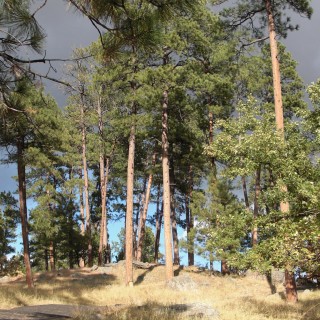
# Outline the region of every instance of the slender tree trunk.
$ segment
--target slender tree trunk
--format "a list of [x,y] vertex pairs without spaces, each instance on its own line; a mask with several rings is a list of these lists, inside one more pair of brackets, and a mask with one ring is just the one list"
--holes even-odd
[[[284,140],[284,123],[283,108],[281,87],[281,83],[280,66],[278,58],[278,51],[273,13],[271,0],[266,0],[266,6],[268,18],[268,26],[269,30],[270,44],[272,64],[273,80],[274,96],[275,110],[276,126],[278,131]],[[289,203],[286,201],[282,201],[280,204],[280,208],[281,212],[285,213],[289,211]],[[284,185],[281,190],[285,193],[287,193],[287,187]]]
[[[104,131],[102,111],[102,107],[101,96],[99,96],[98,101],[97,107],[98,119],[99,141],[100,147],[99,157],[100,177],[101,206],[100,236],[99,240],[98,259],[98,265],[101,266],[103,262],[104,258],[104,254],[107,250],[108,238],[107,240],[108,235],[107,230],[107,210],[106,212],[107,194],[108,177],[109,169],[109,163],[110,159],[105,157],[104,142]],[[106,255],[107,261],[108,259],[108,255]]]
[[261,167],[259,164],[259,168],[256,171],[255,191],[254,199],[254,203],[253,222],[252,241],[252,246],[256,246],[258,243],[258,235],[257,220],[259,213],[259,203],[258,205],[259,198],[261,191]]
[[84,186],[85,200],[86,222],[86,231],[88,238],[88,267],[92,267],[93,260],[92,253],[92,246],[91,225],[91,217],[90,213],[89,196],[89,185],[88,170],[87,166],[86,149],[86,130],[84,122],[84,112],[83,105],[81,110],[82,120],[82,158],[83,166]]
[[171,235],[171,226],[170,203],[170,189],[169,166],[169,156],[168,152],[169,148],[168,137],[168,92],[166,89],[163,93],[162,116],[162,158],[163,180],[163,208],[164,224],[165,246],[166,275],[166,279],[168,280],[172,279],[174,275],[173,270],[172,248]]
[[[137,259],[139,261],[141,261],[143,244],[145,236],[145,228],[148,209],[150,199],[152,183],[153,179],[153,174],[152,171],[149,175],[148,180],[145,198],[145,202],[144,202],[142,214],[141,213],[140,220],[138,238]],[[155,164],[156,158],[156,153],[154,152],[152,159],[152,165],[154,168]]]
[[193,219],[192,212],[189,205],[191,200],[193,187],[193,170],[191,165],[190,164],[189,171],[189,180],[188,178],[189,188],[188,193],[185,198],[186,216],[187,233],[188,251],[188,265],[190,266],[194,265],[194,241],[192,232],[194,225]]
[[175,190],[175,182],[174,163],[173,158],[171,158],[170,163],[170,169],[171,167],[170,174],[170,186],[171,206],[170,204],[171,210],[171,217],[172,229],[173,249],[173,254],[174,252],[173,259],[173,264],[175,265],[179,265],[180,263],[179,248],[179,242],[177,229],[176,212]]
[[46,269],[44,270],[49,271],[49,266],[48,253],[48,249],[45,249],[44,252],[45,268]]
[[[50,269],[51,271],[55,270],[54,256],[53,253],[53,242],[54,241],[50,240],[49,245],[49,251]],[[54,212],[55,207],[54,205],[50,203],[50,200],[48,203],[48,209],[51,216]],[[51,190],[47,189],[47,194],[49,200],[50,198],[50,191]],[[49,183],[50,182],[49,175],[47,178],[47,183]]]
[[245,204],[247,211],[250,211],[250,207],[248,195],[246,181],[246,177],[244,176],[242,176],[242,186],[244,197]]
[[49,258],[50,266],[50,270],[53,271],[55,270],[55,266],[54,251],[54,245],[53,241],[50,241],[49,250]]
[[137,260],[138,242],[139,242],[138,235],[140,234],[140,230],[139,229],[141,224],[141,220],[143,212],[143,209],[145,201],[145,197],[147,180],[148,179],[144,178],[142,191],[139,196],[138,207],[136,211],[136,215],[134,221],[134,225],[133,244],[133,255]]
[[20,213],[22,234],[23,246],[24,260],[26,271],[26,281],[29,289],[34,286],[33,282],[30,258],[29,246],[28,231],[27,205],[26,200],[26,184],[25,173],[24,152],[25,147],[24,146],[24,141],[22,137],[17,140],[17,155],[18,179],[19,201],[20,207],[19,211]]
[[189,194],[185,197],[186,217],[187,232],[188,250],[188,264],[189,266],[193,266],[194,264],[194,241],[192,233],[191,234],[194,225],[193,222],[193,218],[191,210],[189,204],[191,195]]
[[160,208],[160,183],[158,186],[157,200],[156,211],[156,228],[155,233],[154,260],[155,263],[158,263],[159,246],[160,242],[160,237],[162,221],[163,213],[163,200],[162,202],[161,211]]
[[171,197],[172,201],[171,202],[171,215],[172,231],[173,249],[174,256],[173,263],[174,265],[178,265],[180,264],[179,245],[179,241],[177,229],[176,213],[175,202],[175,201],[172,195]]
[[[271,0],[266,0],[266,7],[268,18],[268,25],[269,31],[270,45],[272,64],[273,79],[274,95],[275,108],[276,126],[279,133],[284,140],[284,123],[283,108],[281,86],[280,66],[278,58],[278,52],[276,36],[275,25],[274,20]],[[297,294],[296,286],[291,286],[290,293],[291,294],[287,294],[287,300],[291,302],[298,302]],[[280,211],[285,214],[289,212],[289,203],[286,201],[281,201],[280,206]],[[283,184],[282,190],[285,195],[287,192],[287,186]],[[291,273],[291,271],[286,269],[285,271],[289,276]],[[296,293],[292,294],[293,290]]]
[[[81,236],[85,237],[85,224],[84,205],[83,190],[82,185],[79,189],[80,205],[80,228]],[[84,268],[85,266],[85,262],[83,256],[81,256],[79,260],[79,266],[80,268]],[[81,180],[82,178],[82,171],[80,168],[79,172],[79,176]]]
[[134,165],[135,143],[135,124],[132,124],[130,132],[129,145],[128,157],[127,180],[127,197],[126,220],[126,244],[125,248],[126,266],[126,285],[133,286],[133,268],[132,264],[133,260],[133,200],[134,178]]

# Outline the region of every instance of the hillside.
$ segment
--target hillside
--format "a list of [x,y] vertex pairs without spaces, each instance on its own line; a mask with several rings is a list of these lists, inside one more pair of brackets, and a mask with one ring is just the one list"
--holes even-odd
[[[228,320],[243,320],[247,319],[256,320],[276,319],[313,320],[320,319],[320,290],[299,287],[299,302],[295,305],[287,304],[284,300],[284,288],[280,281],[275,283],[277,293],[271,295],[271,290],[267,280],[263,276],[251,273],[247,276],[241,277],[230,276],[222,277],[218,274],[212,274],[207,271],[191,268],[175,267],[175,279],[170,283],[166,283],[164,265],[151,266],[147,269],[134,268],[134,287],[124,287],[124,281],[125,269],[124,262],[99,268],[89,268],[70,270],[63,270],[34,274],[35,289],[27,289],[24,277],[6,278],[1,280],[0,303],[1,311],[23,306],[37,306],[44,305],[41,310],[51,309],[47,305],[69,305],[60,307],[52,306],[58,312],[59,308],[69,308],[68,315],[79,320],[90,319],[191,319],[202,318]],[[76,306],[71,313],[70,305]]]

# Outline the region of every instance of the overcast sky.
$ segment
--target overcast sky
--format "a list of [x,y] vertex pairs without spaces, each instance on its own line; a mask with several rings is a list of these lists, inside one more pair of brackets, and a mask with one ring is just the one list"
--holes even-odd
[[[36,17],[44,29],[47,35],[45,46],[47,58],[69,58],[74,49],[80,47],[85,47],[98,38],[98,34],[96,30],[88,20],[75,12],[67,6],[66,1],[60,0],[48,0],[46,6],[38,13]],[[288,38],[283,41],[287,48],[292,54],[293,58],[298,61],[298,72],[303,79],[306,85],[320,77],[320,0],[313,0],[311,2],[314,9],[314,13],[311,20],[292,15],[292,22],[300,24],[300,30],[295,32],[289,33]],[[16,175],[16,167],[0,165],[0,191],[9,190],[16,191],[16,182],[11,179],[12,175]],[[51,83],[47,88],[56,99],[61,107],[64,103],[63,93],[56,84]],[[41,70],[45,71],[47,67],[42,66]],[[40,1],[35,2],[40,4]]]

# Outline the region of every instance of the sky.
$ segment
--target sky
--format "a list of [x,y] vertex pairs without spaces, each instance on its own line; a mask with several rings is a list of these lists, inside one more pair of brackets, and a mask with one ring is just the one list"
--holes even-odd
[[[79,47],[85,47],[98,38],[97,31],[88,20],[67,6],[67,1],[59,0],[48,0],[46,5],[37,13],[36,18],[47,34],[45,45],[46,58],[69,58],[73,50]],[[307,85],[317,80],[320,76],[320,42],[319,38],[320,26],[320,0],[312,0],[311,4],[314,9],[314,13],[311,20],[292,14],[292,22],[300,25],[299,31],[289,33],[287,39],[280,40],[286,45],[287,49],[298,63],[297,69],[305,84]],[[11,177],[16,175],[16,166],[12,165],[0,165],[0,191],[15,191],[17,188],[17,182]],[[56,84],[46,82],[47,91],[51,93],[62,108],[65,103],[65,97],[61,88]],[[65,67],[64,62],[59,65],[55,65],[57,72],[56,74],[51,72],[51,76],[63,78],[62,72]],[[46,73],[48,67],[44,65],[38,65],[36,70]],[[40,5],[43,1],[35,1],[35,7]],[[7,152],[3,149],[1,152],[2,156]]]

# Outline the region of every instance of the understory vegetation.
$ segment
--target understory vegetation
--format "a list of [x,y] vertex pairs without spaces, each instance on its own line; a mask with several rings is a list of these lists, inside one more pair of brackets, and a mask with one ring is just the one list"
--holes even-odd
[[[17,167],[17,189],[0,192],[0,275],[24,272],[29,290],[5,288],[7,303],[18,304],[15,295],[24,303],[24,295],[36,303],[37,296],[44,304],[50,291],[56,299],[66,302],[106,303],[109,280],[85,289],[68,280],[63,291],[56,282],[50,284],[34,283],[33,272],[80,269],[94,265],[107,266],[113,261],[125,261],[124,275],[119,283],[112,285],[112,301],[125,299],[132,307],[117,311],[117,317],[132,318],[137,311],[148,317],[149,307],[136,308],[134,301],[149,285],[142,283],[135,291],[130,287],[138,284],[134,277],[133,265],[137,262],[165,263],[165,280],[170,281],[175,277],[174,266],[196,266],[196,254],[206,261],[211,272],[215,263],[219,262],[221,274],[228,277],[207,279],[209,284],[201,298],[216,306],[226,319],[238,319],[236,313],[243,313],[253,319],[316,319],[318,293],[312,293],[295,306],[286,306],[280,298],[269,303],[265,295],[262,281],[252,282],[248,288],[242,288],[243,279],[231,277],[253,269],[268,278],[275,268],[284,272],[284,296],[287,302],[298,303],[297,277],[318,284],[320,273],[320,172],[319,162],[320,140],[320,80],[305,85],[296,70],[297,63],[280,41],[297,28],[288,17],[294,12],[311,19],[312,9],[309,0],[213,1],[191,0],[104,0],[68,0],[69,6],[89,20],[97,30],[97,36],[88,47],[76,49],[63,68],[64,75],[52,77],[50,73],[61,60],[45,58],[45,31],[37,22],[37,14],[47,5],[45,0],[35,9],[34,1],[2,0],[0,4],[0,134],[1,162]],[[170,294],[160,286],[152,289],[152,300],[143,298],[143,303],[155,310],[160,302],[165,305],[175,299],[198,299],[193,292],[180,297]],[[63,86],[68,101],[61,107],[47,91],[44,79],[56,82]],[[6,258],[14,252],[19,226],[23,248],[20,257]],[[48,64],[48,73],[40,75],[32,68],[37,63]],[[73,296],[78,287],[84,297],[76,301]],[[111,234],[119,233],[119,242],[110,241]],[[173,310],[168,309],[163,317],[169,317]],[[182,264],[182,252],[188,257]],[[93,297],[100,289],[102,295]]]

